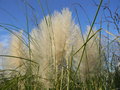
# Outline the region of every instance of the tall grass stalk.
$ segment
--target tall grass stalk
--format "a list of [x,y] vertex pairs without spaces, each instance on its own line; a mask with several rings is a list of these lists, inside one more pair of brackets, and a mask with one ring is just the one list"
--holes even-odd
[[[93,21],[89,32],[87,36],[86,41],[88,41],[89,37],[93,27],[97,17],[99,11],[102,4],[103,0],[101,0],[97,10],[96,13],[96,14]],[[86,46],[87,43],[86,43],[83,49],[82,55],[79,63],[76,71],[75,74],[76,75],[81,63],[85,50]],[[76,51],[74,55],[78,52],[79,52],[80,49]]]

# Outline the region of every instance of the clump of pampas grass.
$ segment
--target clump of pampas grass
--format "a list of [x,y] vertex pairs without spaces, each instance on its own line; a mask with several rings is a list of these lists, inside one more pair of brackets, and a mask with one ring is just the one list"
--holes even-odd
[[[76,72],[82,53],[83,49],[80,50],[76,55],[72,56],[80,47],[84,44],[84,41],[82,35],[81,35],[79,26],[75,24],[75,23],[72,19],[72,15],[69,9],[64,9],[60,12],[55,11],[54,14],[46,16],[41,22],[38,27],[35,28],[31,31],[30,36],[30,41],[31,59],[33,60],[39,64],[39,75],[42,79],[41,80],[41,84],[42,82],[45,88],[49,88],[54,87],[53,79],[54,80],[56,81],[59,76],[60,76],[63,69],[65,70],[69,70],[70,68],[71,66],[73,73],[74,72]],[[82,59],[81,65],[80,65],[77,76],[82,77],[80,78],[85,78],[86,74],[91,73],[97,72],[99,69],[96,67],[98,66],[100,61],[99,58],[99,51],[98,46],[99,48],[98,40],[97,40],[93,38],[87,43],[85,53]],[[20,40],[13,36],[13,40],[11,42],[11,54],[15,56],[24,57],[26,56],[23,53],[28,49],[22,50],[23,44]],[[12,67],[20,66],[23,62],[23,61],[19,59],[16,59],[11,61],[12,63]],[[21,37],[22,37],[22,33],[20,32],[21,33],[16,33]],[[85,33],[84,38],[84,40],[87,36]],[[72,66],[69,65],[72,61]]]
[[[67,9],[63,9],[61,13],[56,11],[54,13],[51,17],[49,16],[45,17],[41,22],[38,28],[36,28],[32,31],[31,35],[36,43],[32,43],[31,41],[31,50],[32,48],[33,56],[34,60],[40,64],[40,69],[39,74],[40,72],[41,77],[51,79],[53,79],[55,76],[56,78],[55,73],[59,74],[61,70],[62,66],[63,67],[67,68],[67,60],[69,60],[71,55],[72,51],[76,51],[83,43],[82,38],[80,34],[80,30],[78,26],[76,25],[72,19],[71,12]],[[47,18],[47,22],[46,24],[46,20]],[[47,24],[48,22],[48,26]],[[50,81],[49,83],[51,83]],[[46,85],[48,85],[47,83]]]
[[25,46],[23,42],[23,31],[22,30],[18,32],[13,32],[15,33],[11,35],[11,39],[10,46],[8,54],[11,56],[13,56],[6,60],[8,61],[5,63],[7,63],[7,67],[5,68],[10,69],[11,69],[19,71],[19,73],[23,73],[26,70],[22,67],[25,67],[25,62],[22,58],[21,60],[21,56],[23,58],[27,58],[27,56]]

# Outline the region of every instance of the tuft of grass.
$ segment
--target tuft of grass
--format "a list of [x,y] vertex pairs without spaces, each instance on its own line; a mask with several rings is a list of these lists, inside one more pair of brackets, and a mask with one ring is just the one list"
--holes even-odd
[[[119,89],[120,76],[119,72],[119,68],[114,64],[120,57],[114,53],[111,58],[109,52],[111,44],[115,42],[119,42],[119,36],[115,36],[115,35],[109,32],[110,25],[108,27],[108,31],[102,28],[102,21],[101,19],[100,29],[94,30],[94,26],[102,4],[103,0],[100,0],[100,2],[91,26],[87,28],[86,34],[83,34],[79,17],[77,9],[75,9],[79,25],[75,24],[72,18],[72,14],[67,7],[60,12],[56,11],[52,14],[51,14],[47,3],[48,15],[49,16],[45,16],[45,12],[40,0],[38,0],[39,5],[42,11],[44,17],[39,25],[36,17],[34,13],[35,10],[30,3],[25,0],[22,0],[26,6],[26,30],[20,31],[15,29],[21,29],[16,26],[10,24],[6,24],[0,23],[0,27],[1,27],[10,32],[12,37],[10,45],[9,54],[0,55],[0,57],[6,58],[9,64],[9,67],[5,67],[4,70],[0,70],[0,90],[106,90]],[[32,13],[35,19],[35,24],[37,27],[30,31],[29,24],[29,19],[27,9],[28,6],[33,11]],[[106,46],[103,46],[102,41],[102,29],[108,33],[108,42]],[[110,40],[110,34],[116,38],[114,40]],[[90,23],[88,16],[87,16],[89,23]],[[17,31],[11,30],[13,28]],[[77,5],[81,7],[78,3]],[[12,28],[8,28],[8,26],[11,27]],[[107,49],[107,51],[104,50]]]

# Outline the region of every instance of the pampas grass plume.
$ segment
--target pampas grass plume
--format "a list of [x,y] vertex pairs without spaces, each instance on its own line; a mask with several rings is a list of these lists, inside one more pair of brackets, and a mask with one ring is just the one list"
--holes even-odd
[[[31,57],[31,59],[38,63],[40,67],[39,68],[39,75],[42,79],[41,81],[43,84],[45,88],[50,88],[54,86],[54,84],[52,80],[57,76],[55,75],[60,75],[62,68],[66,69],[69,66],[71,54],[76,52],[84,43],[82,36],[80,32],[79,26],[75,24],[75,23],[72,19],[72,15],[68,8],[64,9],[60,12],[55,11],[53,15],[44,17],[44,18],[41,22],[38,27],[33,29],[30,34],[31,37],[30,48],[32,52]],[[86,55],[84,54],[80,67],[79,71],[78,76],[81,75],[84,79],[84,76],[88,73],[92,73],[97,71],[96,68],[99,62],[98,47],[98,41],[93,38],[87,43],[86,50]],[[23,57],[22,53],[24,50],[22,49],[23,45],[23,42],[15,36],[12,36],[10,51],[10,54],[14,56],[16,56]],[[73,57],[72,63],[73,62],[72,66],[72,70],[75,71],[78,66],[78,64],[80,60],[83,48]],[[22,60],[13,58],[11,61],[10,65],[13,68],[20,66],[23,62]],[[18,32],[15,34],[21,38],[22,38],[22,32]],[[88,37],[87,36],[85,33],[84,38]],[[88,69],[89,67],[89,72],[85,69],[87,68]],[[88,66],[86,64],[87,62]],[[87,54],[87,59],[86,57]]]

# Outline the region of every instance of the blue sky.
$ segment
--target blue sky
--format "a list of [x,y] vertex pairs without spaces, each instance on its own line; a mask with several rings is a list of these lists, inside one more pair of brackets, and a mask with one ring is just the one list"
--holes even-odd
[[[53,13],[56,9],[56,11],[60,11],[64,8],[69,8],[72,13],[73,19],[74,19],[76,23],[78,23],[77,21],[76,14],[74,8],[76,8],[77,9],[80,20],[82,26],[82,30],[85,31],[87,25],[89,25],[88,20],[85,15],[83,11],[79,6],[75,5],[72,4],[77,3],[78,3],[83,6],[85,10],[91,22],[92,22],[93,19],[97,8],[93,2],[93,0],[48,0],[47,1],[50,12],[51,13]],[[0,0],[0,24],[2,23],[6,24],[10,24],[18,27],[24,30],[26,30],[26,7],[23,2],[24,0]],[[38,24],[40,21],[43,17],[42,11],[39,5],[38,0],[25,0],[26,1],[34,8],[34,14],[37,16]],[[2,28],[0,28],[0,42],[4,44],[6,47],[9,40],[9,32],[5,30]],[[103,4],[104,4],[109,1],[110,1],[109,8],[113,11],[118,7],[120,7],[120,0],[102,0],[104,1]],[[35,27],[32,13],[32,9],[28,7],[27,8],[27,12],[29,20],[29,24],[30,30]],[[48,13],[47,11],[46,0],[41,0],[41,3],[44,9],[45,13],[46,16]],[[103,10],[102,7],[98,16],[97,21],[99,21],[102,16],[103,18]],[[111,32],[115,33],[117,31],[113,31],[113,27],[110,28]],[[100,0],[94,0],[97,4],[98,4]],[[99,29],[99,25],[95,25],[96,28]],[[103,27],[106,28],[106,23],[105,24],[104,22]],[[105,13],[108,14],[108,12]]]

